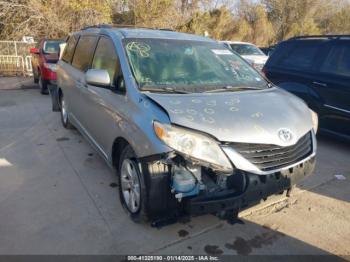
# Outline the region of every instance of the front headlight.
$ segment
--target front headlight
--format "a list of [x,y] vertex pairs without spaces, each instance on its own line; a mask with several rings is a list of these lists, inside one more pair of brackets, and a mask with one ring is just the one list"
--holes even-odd
[[316,113],[310,109],[311,113],[312,121],[313,128],[316,135],[318,128],[318,117],[317,113]]
[[179,153],[183,155],[191,158],[200,162],[208,164],[212,168],[218,170],[224,173],[232,173],[233,169],[230,162],[222,150],[217,142],[213,139],[209,137],[196,132],[166,124],[162,124],[158,122],[154,122],[154,130],[158,138],[164,142],[168,146],[172,148]]

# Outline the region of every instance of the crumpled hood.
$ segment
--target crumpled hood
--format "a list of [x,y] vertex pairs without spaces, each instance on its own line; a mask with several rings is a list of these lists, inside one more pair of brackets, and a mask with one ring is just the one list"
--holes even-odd
[[[254,90],[234,92],[214,93],[174,94],[144,93],[166,110],[172,123],[200,131],[208,134],[223,142],[237,142],[250,143],[273,144],[283,146],[295,144],[302,136],[312,129],[312,120],[310,111],[306,104],[300,99],[289,93],[279,88],[272,88],[263,90]],[[279,138],[278,131],[282,128],[287,128],[292,134],[292,140],[288,142],[284,142]]]

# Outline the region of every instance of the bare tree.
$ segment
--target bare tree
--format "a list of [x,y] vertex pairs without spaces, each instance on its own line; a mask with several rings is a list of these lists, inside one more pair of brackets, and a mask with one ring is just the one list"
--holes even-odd
[[104,0],[77,1],[45,0],[47,1],[35,0],[0,0],[0,38],[17,40],[26,35],[34,36],[38,38],[42,37],[57,38],[67,35],[71,31],[77,30],[84,26],[99,23],[109,23],[111,20],[111,9],[108,1]]
[[54,38],[59,38],[88,25],[104,23],[131,24],[137,26],[164,28],[170,28],[182,31],[203,34],[207,31],[211,37],[218,39],[231,39],[249,41],[261,45],[267,45],[295,35],[323,33],[349,33],[349,13],[350,3],[346,0],[245,0],[110,0],[0,0],[0,39],[9,39],[16,40],[25,35],[33,36],[37,38],[45,37]]

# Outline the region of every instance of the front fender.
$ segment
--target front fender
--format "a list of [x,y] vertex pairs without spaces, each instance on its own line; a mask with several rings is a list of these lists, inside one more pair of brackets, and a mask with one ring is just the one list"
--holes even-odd
[[[169,118],[165,112],[160,107],[147,97],[140,95],[136,101],[130,101],[130,106],[128,110],[124,111],[125,115],[118,120],[116,120],[118,127],[118,133],[114,140],[118,137],[121,137],[129,143],[135,152],[138,158],[141,158],[156,155],[160,155],[172,151],[172,149],[168,147],[162,142],[158,138],[155,133],[153,127],[153,121],[156,120],[165,123],[169,123]],[[112,149],[113,142],[111,143],[110,156],[112,156],[113,147]]]

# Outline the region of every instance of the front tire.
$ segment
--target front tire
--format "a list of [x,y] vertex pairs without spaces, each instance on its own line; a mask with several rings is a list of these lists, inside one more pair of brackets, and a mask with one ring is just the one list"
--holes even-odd
[[69,116],[66,102],[64,97],[62,93],[61,94],[59,98],[60,103],[60,107],[61,121],[64,128],[69,129],[74,129],[74,127],[69,120]]
[[[127,145],[122,151],[120,155],[118,171],[119,187],[119,192],[121,204],[134,222],[139,223],[147,222],[151,220],[156,220],[160,218],[172,216],[177,212],[177,203],[174,196],[170,190],[170,170],[169,166],[159,162],[149,163],[140,163],[137,159],[136,155],[130,145]],[[134,195],[131,200],[128,196],[132,190]]]
[[144,181],[143,177],[138,167],[135,154],[131,147],[132,146],[127,145],[122,151],[120,158],[119,165],[118,169],[119,189],[120,200],[123,207],[134,222],[139,223],[148,221],[148,215],[146,211],[146,194],[147,190]]

